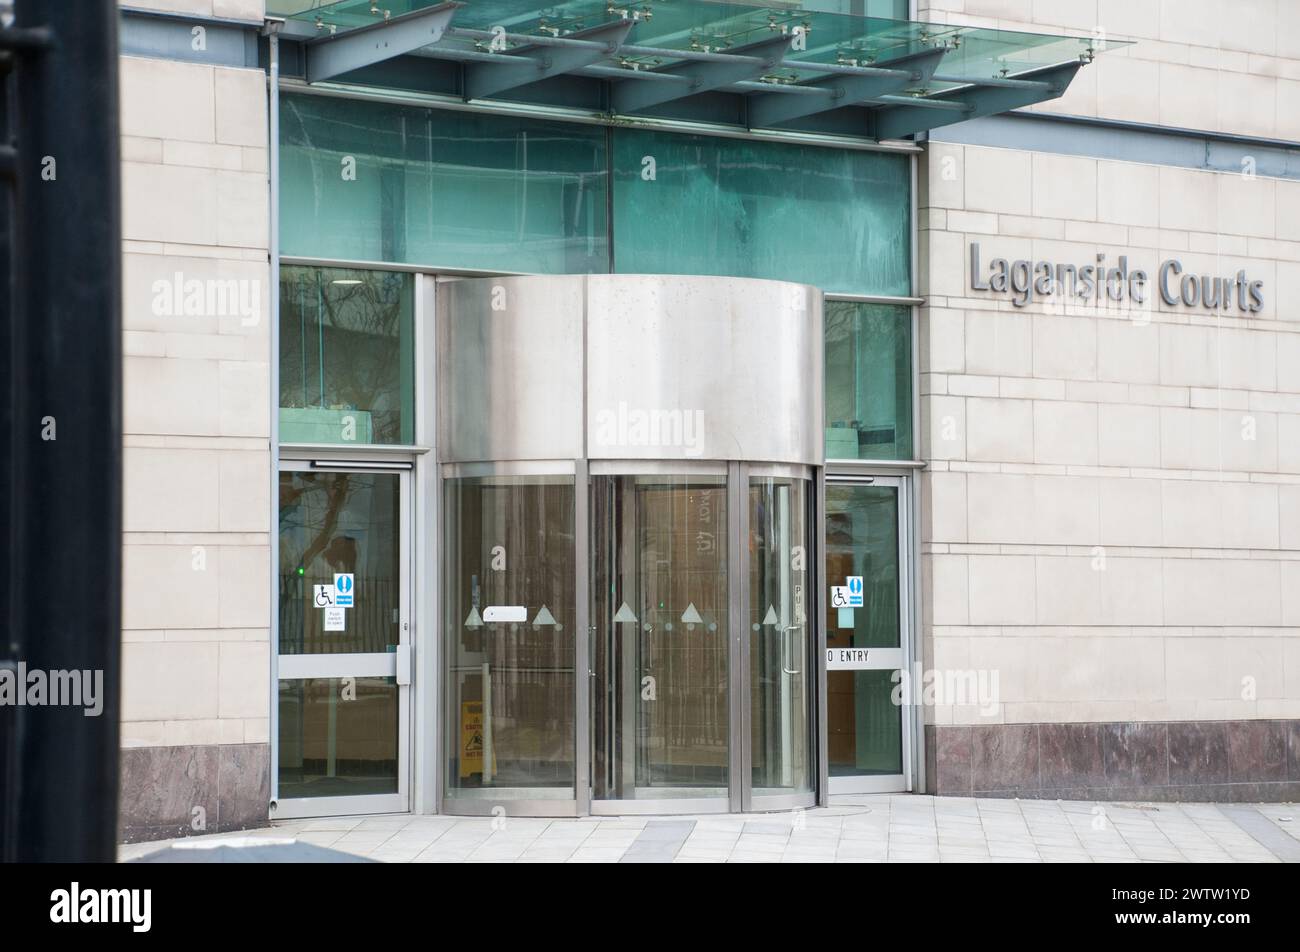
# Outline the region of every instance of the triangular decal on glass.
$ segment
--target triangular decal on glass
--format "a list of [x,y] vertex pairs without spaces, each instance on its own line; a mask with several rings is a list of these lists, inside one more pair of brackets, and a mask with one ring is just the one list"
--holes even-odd
[[681,622],[689,624],[696,624],[703,623],[703,620],[693,603],[688,604],[687,608],[681,617]]
[[556,620],[545,604],[543,604],[532,623],[534,627],[543,626],[552,626],[556,624]]
[[464,627],[471,628],[481,627],[483,622],[476,606],[474,606],[464,623]]
[[768,610],[762,622],[763,625],[777,625],[779,620],[772,605],[769,605]]
[[638,619],[625,600],[618,610],[613,619],[615,623],[633,622],[634,624]]

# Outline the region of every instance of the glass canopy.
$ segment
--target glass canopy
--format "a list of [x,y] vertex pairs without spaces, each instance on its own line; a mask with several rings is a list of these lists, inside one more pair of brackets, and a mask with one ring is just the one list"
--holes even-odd
[[[566,73],[626,87],[642,86],[634,95],[613,95],[608,113],[635,113],[713,90],[768,100],[750,113],[749,124],[777,126],[848,105],[889,112],[878,131],[900,135],[1061,96],[1078,67],[1091,61],[1100,44],[1093,37],[1072,37],[843,14],[793,6],[723,0],[569,0],[541,5],[535,0],[268,0],[268,13],[286,17],[285,37],[305,43],[308,53],[364,28],[367,35],[409,29],[407,41],[368,43],[353,56],[339,58],[342,67],[356,69],[404,53],[463,63],[481,77],[461,91],[465,98],[518,98],[506,92]],[[340,74],[337,66],[307,74],[310,82]],[[496,71],[491,80],[480,79],[486,71]],[[776,93],[785,101],[774,107]]]

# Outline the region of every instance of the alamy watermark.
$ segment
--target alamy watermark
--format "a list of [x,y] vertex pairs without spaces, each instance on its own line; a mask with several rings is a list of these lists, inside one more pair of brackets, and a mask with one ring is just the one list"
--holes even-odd
[[79,882],[73,881],[68,889],[56,889],[50,895],[51,907],[49,917],[53,924],[129,924],[136,933],[148,932],[151,928],[151,910],[152,890],[147,888],[100,889],[82,888]]
[[989,717],[997,713],[1000,704],[999,673],[997,669],[923,669],[919,663],[913,663],[911,670],[901,669],[894,672],[891,679],[895,685],[890,698],[895,705],[959,706],[976,707],[981,715]]
[[701,456],[704,449],[704,411],[696,409],[631,408],[626,401],[620,401],[616,409],[601,409],[595,416],[596,444],[604,448],[624,448],[637,447],[681,449],[688,458]]
[[183,272],[175,272],[172,277],[155,280],[151,287],[153,295],[152,310],[156,316],[173,317],[238,317],[242,326],[255,326],[260,319],[261,281],[249,279],[212,279],[186,278]]
[[0,706],[79,706],[84,708],[83,715],[89,717],[99,716],[103,710],[103,670],[28,669],[26,662],[0,663]]

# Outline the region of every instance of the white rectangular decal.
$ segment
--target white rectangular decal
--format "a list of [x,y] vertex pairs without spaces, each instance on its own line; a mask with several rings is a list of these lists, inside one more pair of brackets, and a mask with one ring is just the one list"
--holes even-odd
[[323,630],[329,632],[336,632],[345,630],[346,611],[343,607],[331,606],[324,609],[324,623]]
[[869,648],[828,648],[826,652],[827,670],[869,670],[868,665]]
[[318,584],[313,586],[313,601],[314,607],[321,608],[325,608],[334,606],[335,589],[333,585],[322,585]]
[[489,606],[484,609],[482,616],[483,621],[488,623],[497,622],[525,622],[527,618],[527,606]]

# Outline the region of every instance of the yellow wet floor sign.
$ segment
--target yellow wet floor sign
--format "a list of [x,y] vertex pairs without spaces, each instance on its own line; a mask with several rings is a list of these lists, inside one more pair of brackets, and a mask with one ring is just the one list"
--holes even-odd
[[[483,774],[484,727],[483,722],[483,706],[481,701],[467,701],[461,703],[461,712],[460,777],[466,778],[474,774]],[[493,757],[493,773],[496,767],[495,751]]]

